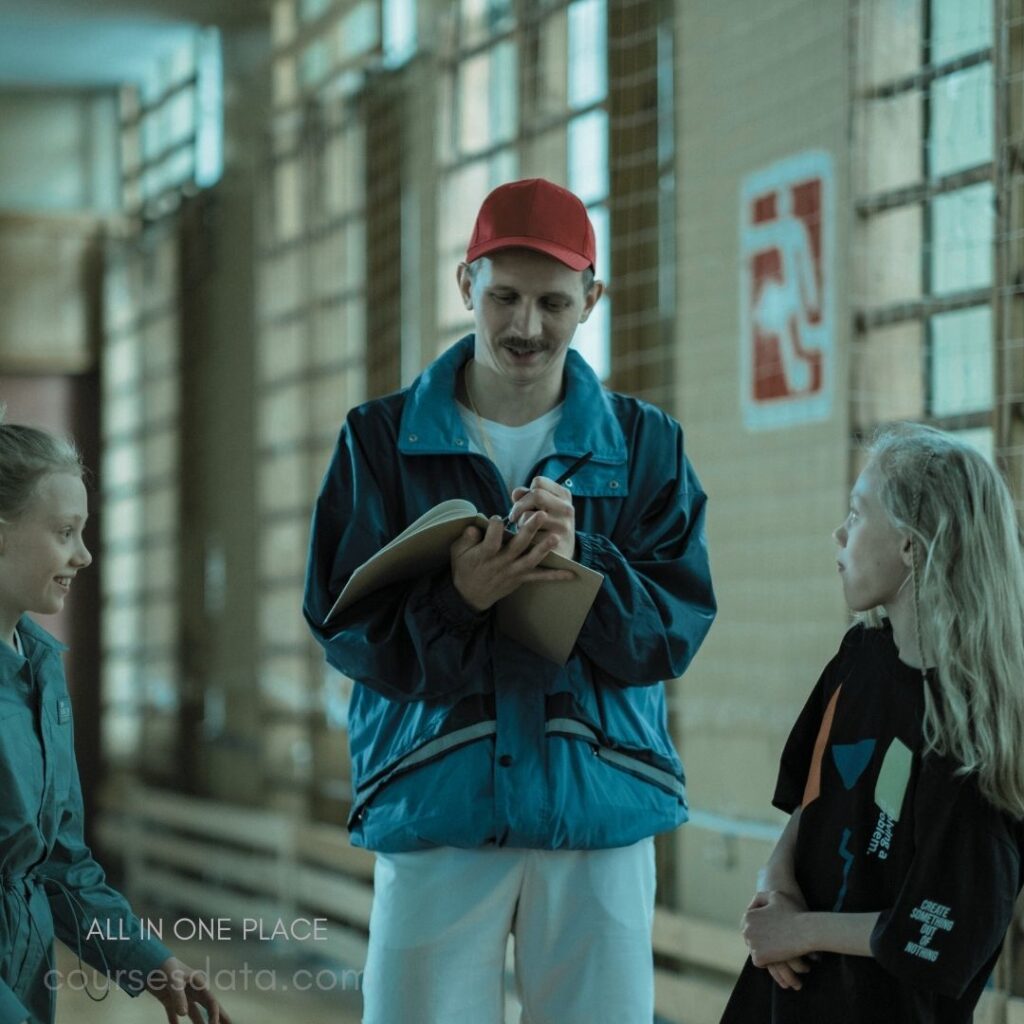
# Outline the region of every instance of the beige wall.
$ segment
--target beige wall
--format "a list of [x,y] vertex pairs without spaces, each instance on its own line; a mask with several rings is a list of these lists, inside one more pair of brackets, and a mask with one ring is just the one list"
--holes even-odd
[[0,326],[0,366],[11,372],[80,373],[95,365],[95,322],[99,216],[117,208],[117,114],[113,93],[43,92],[22,90],[0,92],[0,307],[5,311]]
[[[708,533],[720,615],[693,667],[676,689],[677,728],[694,811],[780,826],[785,818],[770,807],[779,754],[790,727],[825,662],[837,648],[846,620],[829,536],[844,514],[848,477],[848,425],[845,351],[849,316],[844,286],[847,243],[847,5],[841,0],[800,0],[768,7],[739,0],[681,0],[677,5],[679,320],[679,407],[691,455],[709,497]],[[831,419],[817,424],[753,433],[743,427],[739,398],[740,181],[751,172],[811,148],[831,153],[835,178],[835,342],[838,361]],[[696,822],[680,832],[677,885],[684,910],[728,923],[735,923],[752,890],[756,870],[771,846],[764,840],[730,837]]]

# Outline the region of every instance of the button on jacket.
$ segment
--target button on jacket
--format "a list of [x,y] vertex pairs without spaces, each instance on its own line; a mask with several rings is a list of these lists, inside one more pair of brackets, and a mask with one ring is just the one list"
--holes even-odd
[[567,352],[563,414],[555,436],[555,451],[530,473],[554,478],[587,450],[595,456],[572,477],[579,561],[606,576],[566,666],[547,661],[496,631],[492,612],[473,611],[455,590],[448,568],[384,588],[347,609],[325,627],[322,620],[353,571],[429,508],[447,499],[463,497],[487,515],[507,513],[508,496],[496,465],[471,451],[454,399],[458,370],[473,354],[471,334],[444,353],[410,387],[350,411],[314,510],[304,613],[330,664],[355,682],[348,715],[353,772],[352,842],[392,853],[444,845],[587,849],[625,846],[687,820],[683,769],[670,739],[662,681],[683,673],[709,629],[715,613],[704,532],[705,496],[684,452],[682,430],[676,422],[650,404],[607,391],[576,351]]
[[[55,935],[100,972],[110,972],[119,985],[134,995],[142,991],[144,977],[172,954],[162,943],[140,937],[140,926],[123,897],[106,883],[104,874],[84,843],[82,795],[74,752],[71,705],[62,666],[63,645],[26,616],[17,625],[25,656],[0,643],[0,1024],[19,1024],[27,1018],[35,1024],[53,1022],[58,987],[47,973],[53,969],[52,943]],[[101,941],[96,932],[113,938]]]

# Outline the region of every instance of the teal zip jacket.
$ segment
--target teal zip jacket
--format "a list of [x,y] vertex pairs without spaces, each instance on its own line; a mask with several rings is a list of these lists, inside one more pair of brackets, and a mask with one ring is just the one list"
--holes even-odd
[[578,352],[567,352],[563,414],[555,436],[555,451],[529,474],[555,477],[587,450],[595,457],[572,478],[579,561],[606,576],[566,666],[555,665],[496,631],[492,613],[473,611],[455,590],[449,568],[380,590],[351,607],[325,627],[322,621],[353,570],[432,506],[450,498],[468,499],[484,514],[507,513],[509,499],[497,468],[484,456],[472,452],[454,401],[456,374],[474,350],[472,334],[441,355],[409,388],[350,411],[314,510],[304,613],[330,664],[355,682],[348,711],[354,799],[349,822],[353,843],[389,853],[440,846],[586,849],[625,846],[686,820],[685,776],[669,735],[662,680],[682,675],[711,625],[715,610],[704,532],[705,496],[686,457],[680,425],[654,406],[605,390]]
[[[104,874],[84,843],[82,797],[74,750],[71,705],[60,656],[66,648],[26,616],[17,625],[25,656],[0,643],[0,1024],[51,1024],[60,985],[52,974],[54,936],[77,952],[81,960],[109,975],[132,996],[142,991],[145,974],[162,964],[172,953],[160,943],[141,936],[140,926],[123,897],[105,882]],[[91,930],[113,938],[86,937]]]

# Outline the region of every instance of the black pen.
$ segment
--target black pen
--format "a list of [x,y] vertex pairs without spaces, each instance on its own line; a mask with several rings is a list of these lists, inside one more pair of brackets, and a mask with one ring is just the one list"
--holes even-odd
[[[575,473],[590,461],[594,455],[594,451],[588,451],[582,456],[570,465],[554,482],[560,486],[565,484],[571,477]],[[501,520],[506,527],[512,527],[509,514]]]
[[590,461],[594,455],[593,451],[588,451],[576,461],[555,480],[555,483],[561,486],[565,484],[571,477],[575,473]]

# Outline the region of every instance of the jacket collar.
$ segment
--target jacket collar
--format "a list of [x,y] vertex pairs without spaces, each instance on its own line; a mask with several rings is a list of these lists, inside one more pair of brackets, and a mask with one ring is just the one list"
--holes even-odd
[[22,615],[18,623],[17,628],[22,640],[26,656],[30,657],[34,650],[40,646],[52,649],[58,653],[67,651],[68,647],[26,615]]
[[58,655],[68,648],[26,615],[22,615],[17,624],[16,628],[22,643],[24,654],[23,656],[6,643],[0,643],[0,664],[9,664],[17,670],[28,662],[36,665],[40,657],[47,653],[52,652]]
[[[468,451],[468,439],[455,402],[456,377],[460,369],[473,356],[475,337],[469,334],[449,348],[410,385],[402,414],[398,447],[403,454],[463,453]],[[608,393],[582,356],[570,347],[565,362],[565,394],[562,418],[555,436],[555,447],[560,456],[577,457],[588,451],[594,451],[593,462],[619,466],[627,462],[627,447],[621,427],[612,411]]]

